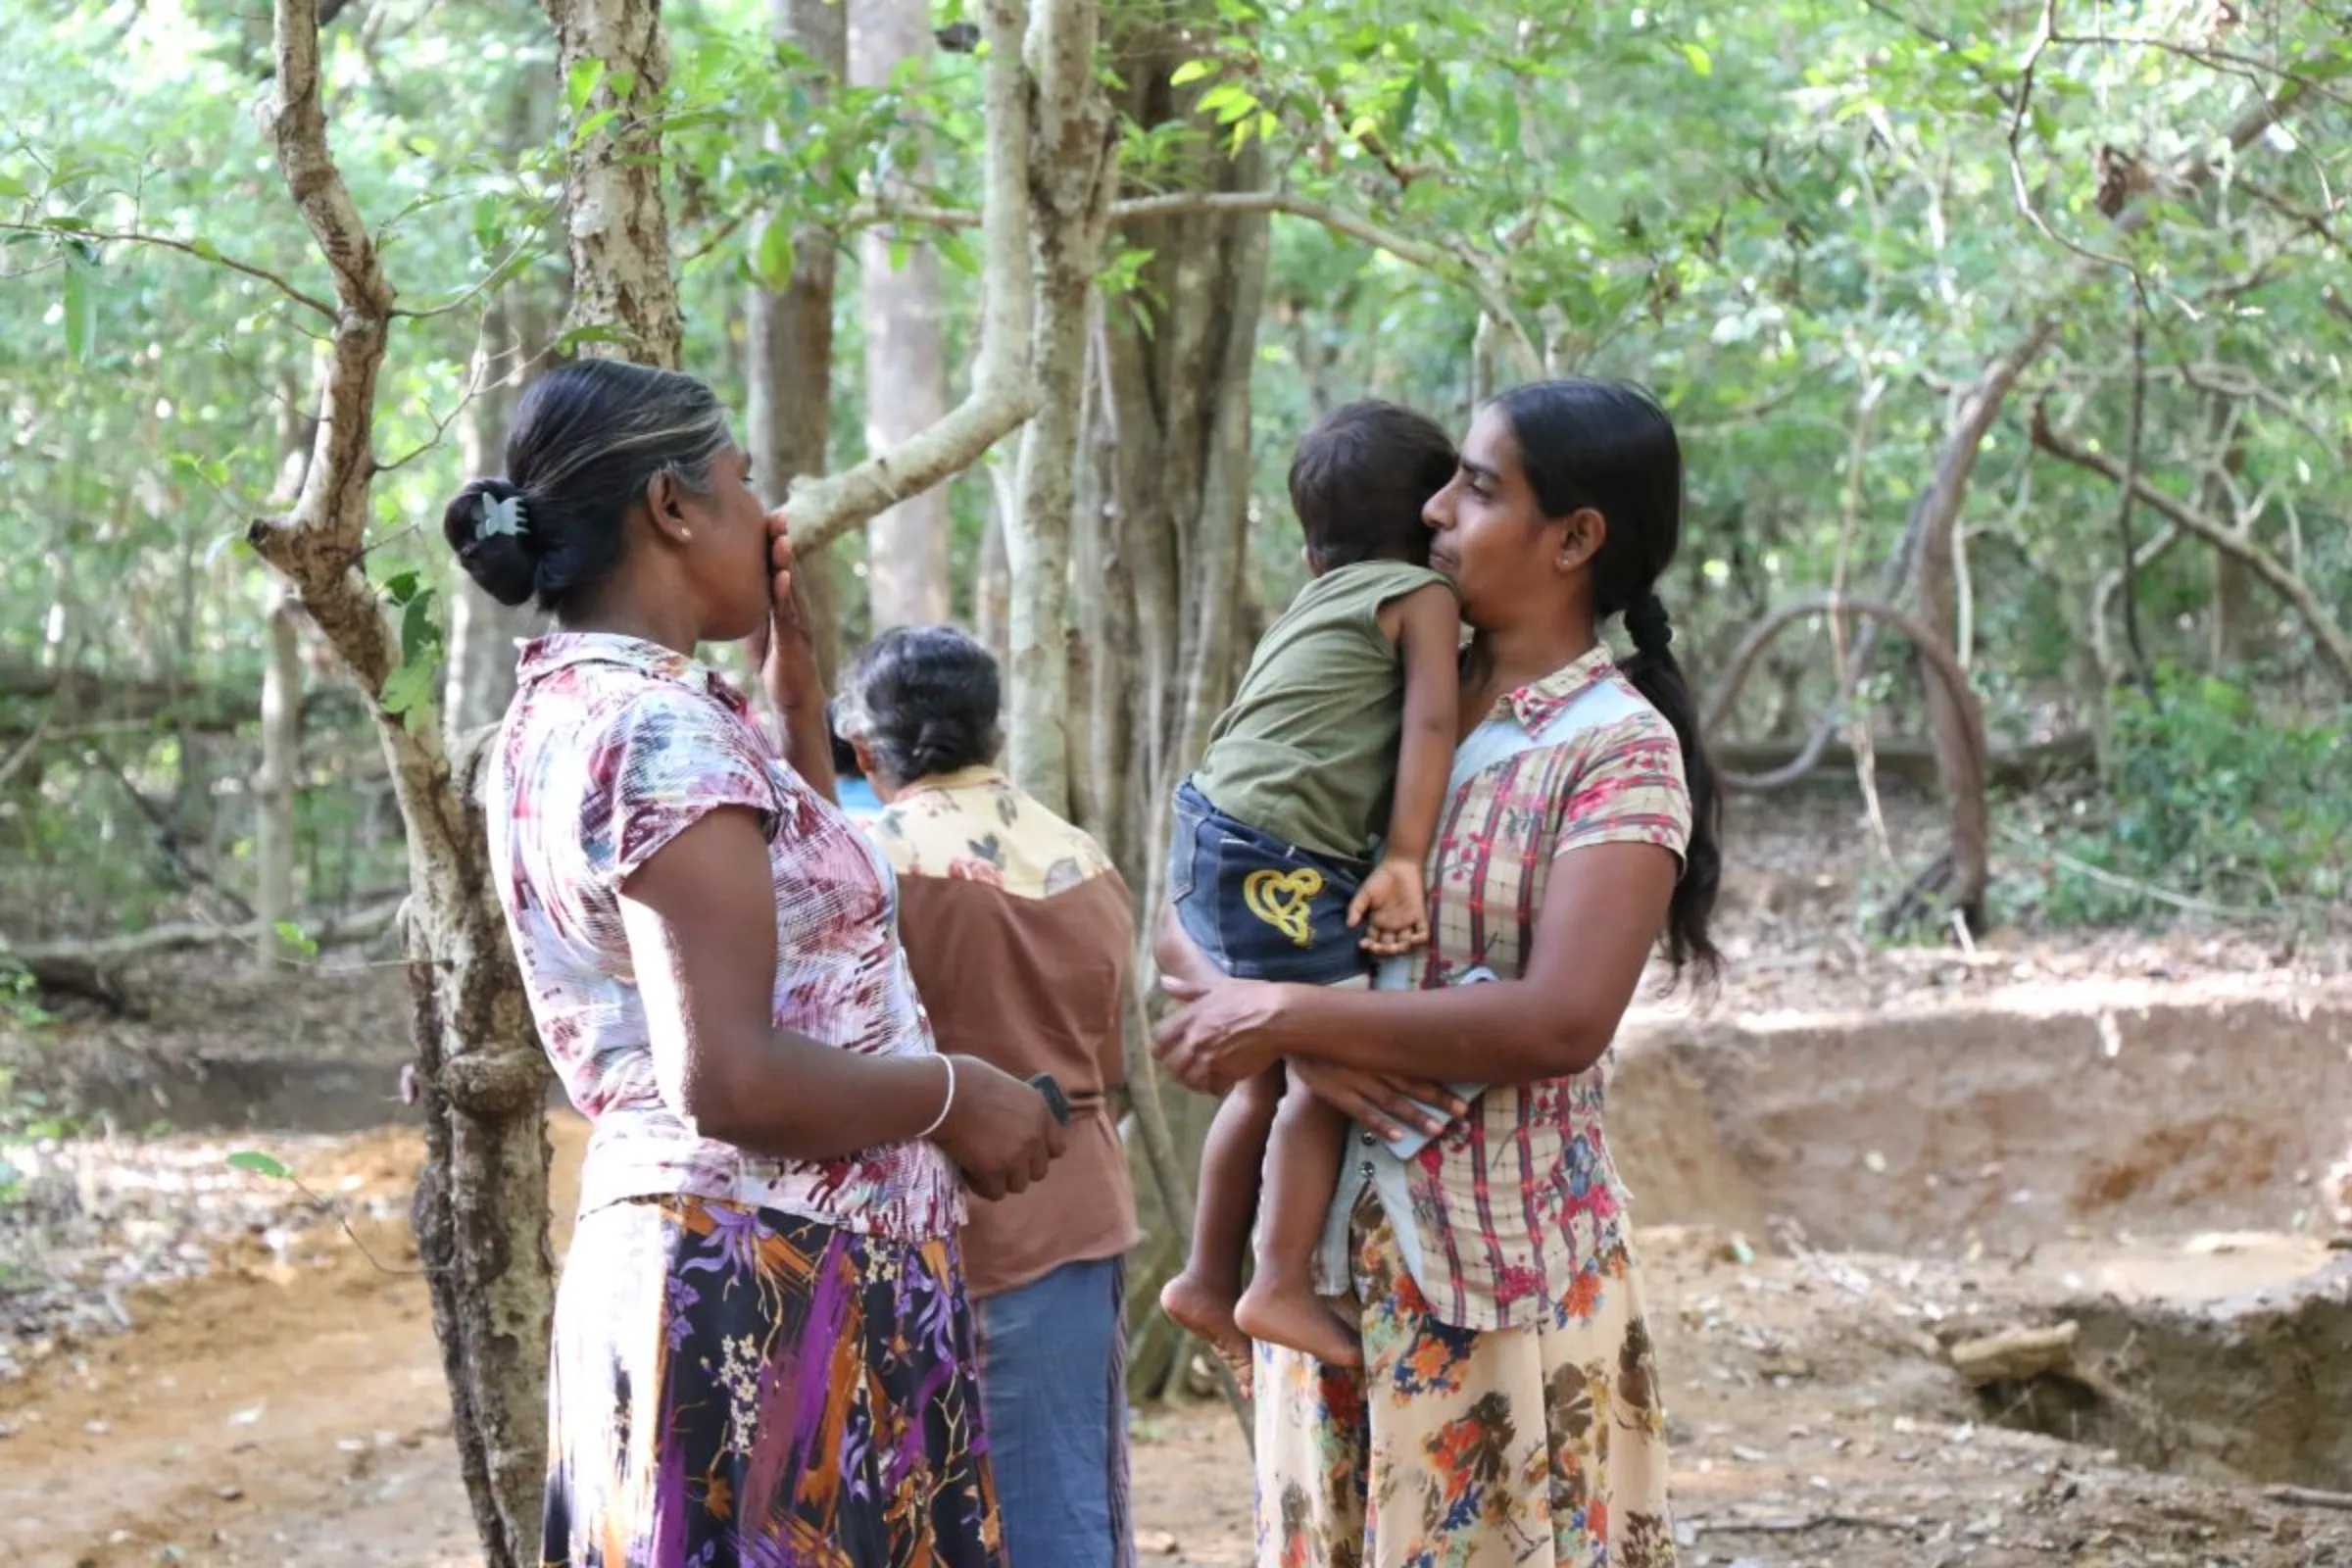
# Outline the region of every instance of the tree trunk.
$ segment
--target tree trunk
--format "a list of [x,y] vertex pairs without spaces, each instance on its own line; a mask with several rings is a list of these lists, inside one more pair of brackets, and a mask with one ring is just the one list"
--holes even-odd
[[369,432],[394,298],[371,234],[331,157],[319,89],[318,0],[276,0],[274,91],[265,122],[284,181],[333,277],[336,306],[313,457],[290,510],[253,524],[248,542],[284,578],[370,702],[406,830],[411,891],[404,920],[428,1154],[413,1216],[448,1381],[461,1466],[489,1568],[524,1568],[538,1561],[539,1509],[545,1470],[547,1334],[554,1297],[547,1239],[547,1152],[542,1110],[547,1076],[489,875],[486,835],[478,810],[469,809],[432,713],[391,713],[380,702],[402,651],[365,569],[374,455]]
[[1068,717],[1070,647],[1067,617],[1074,476],[1085,381],[1089,291],[1101,262],[1113,149],[1109,101],[1095,73],[1100,12],[1084,0],[1042,0],[1031,16],[1024,50],[1033,85],[1034,120],[1030,155],[1031,247],[1035,324],[1031,369],[1044,401],[1024,431],[1014,470],[1015,499],[1004,530],[1009,588],[1008,616],[1010,771],[1023,788],[1058,814],[1070,812]]
[[[1954,648],[1953,548],[1968,484],[1984,439],[2016,380],[2055,334],[2056,320],[2045,318],[2006,355],[1991,363],[1962,399],[1939,453],[1930,488],[1918,501],[1908,532],[1916,536],[1918,618],[1940,651]],[[1961,912],[1971,930],[1984,929],[1984,903],[1989,880],[1989,813],[1984,777],[1984,735],[1981,707],[1970,689],[1938,680],[1924,662],[1932,657],[1925,643],[1920,650],[1928,724],[1952,820],[1947,852],[1936,867],[1898,901],[1898,907],[1923,908],[1934,900]]]
[[[860,236],[860,287],[864,327],[866,445],[870,453],[886,453],[944,416],[950,404],[939,257],[934,247],[877,228]],[[943,485],[905,499],[866,522],[866,580],[873,630],[946,621],[950,612],[950,519],[947,491]],[[849,78],[860,87],[886,86],[905,66],[920,73],[935,48],[928,0],[858,0],[849,32]],[[927,160],[901,176],[919,188],[931,177]]]
[[2240,558],[2214,552],[2209,558],[2211,569],[2211,662],[2216,671],[2227,674],[2247,664],[2256,655],[2262,639],[2262,620],[2254,593],[2255,576]]
[[[448,573],[449,632],[443,699],[445,728],[453,738],[501,719],[515,688],[515,642],[545,630],[545,618],[531,606],[505,607],[474,589],[453,560]],[[478,390],[459,427],[460,467],[467,475],[504,474],[504,439],[527,379],[522,368],[539,345],[532,313],[514,302],[518,286],[511,285],[501,291],[485,316],[470,374]]]
[[620,356],[651,366],[674,368],[680,364],[682,326],[661,184],[661,124],[668,61],[659,0],[542,0],[557,33],[560,89],[572,109],[565,123],[573,128],[609,110],[616,112],[594,132],[570,147],[565,163],[566,228],[573,289],[572,325],[608,334],[581,342],[584,354]]
[[1001,665],[1009,663],[1009,606],[1010,584],[1005,528],[1013,492],[1011,477],[1001,466],[991,467],[991,507],[981,543],[974,578],[971,622],[975,638],[987,647]]
[[[761,495],[771,507],[784,503],[793,478],[825,470],[831,432],[836,254],[830,238],[811,227],[795,232],[793,274],[780,293],[754,283],[747,307],[747,438]],[[777,39],[804,52],[831,81],[847,72],[846,0],[773,0],[770,24]],[[835,684],[845,654],[840,602],[840,564],[830,551],[810,550],[800,563],[800,586],[811,623],[819,668],[828,690]],[[763,215],[755,226],[753,254],[767,223],[789,220]]]
[[[1079,546],[1088,736],[1092,798],[1082,802],[1082,820],[1103,840],[1149,911],[1159,902],[1167,800],[1195,762],[1247,657],[1244,571],[1250,471],[1250,379],[1266,275],[1268,220],[1263,214],[1217,214],[1123,222],[1122,243],[1153,252],[1137,295],[1104,314],[1097,344]],[[1170,85],[1170,73],[1197,51],[1173,25],[1138,30],[1118,53],[1128,114],[1146,127],[1190,116],[1194,93]],[[1219,192],[1257,190],[1265,179],[1255,146],[1237,160],[1204,143],[1193,155],[1186,184]]]
[[283,956],[280,932],[294,919],[295,813],[301,729],[302,663],[297,613],[288,585],[279,579],[270,585],[268,613],[268,652],[261,697],[262,764],[256,784],[255,845],[257,876],[254,909],[261,936],[257,949],[262,968],[273,968]]

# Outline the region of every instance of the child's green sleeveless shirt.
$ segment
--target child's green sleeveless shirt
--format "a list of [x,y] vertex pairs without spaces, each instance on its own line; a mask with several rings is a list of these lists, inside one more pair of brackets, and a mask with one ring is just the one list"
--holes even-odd
[[1363,859],[1387,830],[1401,732],[1403,678],[1402,653],[1378,624],[1381,607],[1434,583],[1452,589],[1448,579],[1423,566],[1376,560],[1345,565],[1310,581],[1259,642],[1235,700],[1218,720],[1193,783],[1219,811],[1315,855]]

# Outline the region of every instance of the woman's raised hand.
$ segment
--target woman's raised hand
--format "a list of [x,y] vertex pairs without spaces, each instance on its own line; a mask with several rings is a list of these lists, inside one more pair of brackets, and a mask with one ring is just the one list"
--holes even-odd
[[769,621],[752,636],[752,651],[760,668],[763,688],[778,713],[786,715],[808,706],[822,710],[826,695],[817,669],[812,629],[799,587],[794,551],[784,511],[780,508],[767,514],[771,607]]
[[1054,1115],[1045,1096],[1036,1088],[971,1055],[953,1057],[956,1076],[953,1106],[931,1139],[958,1169],[975,1196],[992,1200],[1019,1193],[1045,1177],[1052,1161],[1066,1150],[1067,1133]]

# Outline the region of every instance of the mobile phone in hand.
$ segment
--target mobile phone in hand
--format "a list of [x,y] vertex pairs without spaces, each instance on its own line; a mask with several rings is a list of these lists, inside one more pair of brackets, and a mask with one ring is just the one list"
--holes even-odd
[[1040,1073],[1027,1080],[1045,1099],[1057,1123],[1067,1127],[1072,1120],[1072,1108],[1064,1093],[1050,1073]]

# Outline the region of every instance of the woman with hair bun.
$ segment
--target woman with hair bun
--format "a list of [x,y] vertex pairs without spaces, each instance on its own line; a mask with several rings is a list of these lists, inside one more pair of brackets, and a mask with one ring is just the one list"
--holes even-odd
[[[1064,1137],[1040,1094],[977,1058],[938,1054],[895,935],[896,879],[835,806],[825,710],[780,515],[763,514],[724,411],[705,384],[677,373],[595,359],[548,373],[524,395],[506,448],[508,478],[473,480],[446,508],[444,536],[476,583],[505,604],[536,600],[559,629],[525,646],[486,786],[492,866],[543,1046],[592,1133],[555,1315],[543,1562],[567,1565],[822,1563],[1004,1568],[1002,1529],[978,1419],[971,1324],[956,1249],[965,1184],[992,1200],[1043,1179]],[[764,639],[763,683],[783,722],[779,752],[730,682],[695,657],[702,642]]]
[[917,985],[943,1048],[967,1051],[1023,1077],[1050,1073],[1072,1105],[1069,1152],[1023,1196],[973,1212],[961,1239],[979,1331],[981,1395],[1014,1568],[1117,1568],[1134,1560],[1128,1508],[1123,1256],[1139,1238],[1133,1191],[1109,1101],[1123,1085],[1121,1022],[1136,935],[1128,890],[1102,848],[998,772],[1000,683],[996,661],[972,638],[944,626],[887,631],[860,655],[845,683],[842,725],[885,808],[866,825],[901,876],[903,937]]

